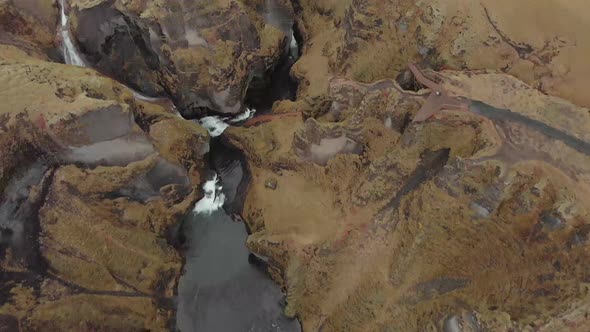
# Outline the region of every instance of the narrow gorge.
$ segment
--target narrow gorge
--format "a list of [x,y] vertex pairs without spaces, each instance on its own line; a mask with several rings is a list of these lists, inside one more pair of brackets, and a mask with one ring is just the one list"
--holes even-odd
[[584,60],[590,48],[585,0],[524,0],[517,3],[507,0],[214,0],[0,0],[0,331],[432,331],[455,332],[512,331],[586,331],[590,323],[590,254],[590,101],[585,91],[590,65]]

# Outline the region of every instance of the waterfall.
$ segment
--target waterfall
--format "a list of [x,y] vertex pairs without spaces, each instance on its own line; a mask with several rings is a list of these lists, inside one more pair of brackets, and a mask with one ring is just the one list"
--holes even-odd
[[[69,27],[69,19],[65,12],[67,3],[65,2],[68,0],[58,0],[60,8],[60,28],[59,32],[62,42],[62,53],[66,64],[82,67],[88,67],[74,44]],[[128,87],[131,91],[136,99],[154,103],[161,102],[167,98],[157,97],[149,97]],[[174,112],[177,116],[182,117],[173,105],[172,105]]]
[[68,64],[83,67],[85,67],[85,64],[82,58],[79,54],[78,51],[74,45],[69,28],[69,19],[65,12],[66,0],[59,0],[60,10],[60,20],[61,22],[60,33],[62,41],[62,50],[64,58],[65,63]]
[[293,61],[297,61],[299,57],[299,46],[297,41],[294,35],[294,32],[292,28],[291,33],[289,47],[289,51],[291,58],[292,56]]
[[[66,13],[67,0],[58,0],[60,8],[60,28],[59,32],[62,40],[62,50],[65,63],[71,65],[82,67],[86,67],[86,64],[76,47],[73,41],[69,25],[69,19]],[[218,183],[218,178],[216,174],[213,179],[206,181],[203,187],[205,195],[200,201],[195,204],[194,212],[198,214],[201,213],[207,215],[221,208],[225,201],[225,196],[221,191],[221,187]],[[216,116],[205,117],[199,120],[199,123],[209,131],[211,136],[214,137],[221,135],[226,128],[229,127],[229,123],[236,123],[245,121],[251,118],[254,114],[256,110],[247,108],[244,112],[232,118],[228,117],[223,118]],[[166,98],[156,97],[150,97],[143,94],[128,87],[132,92],[136,99],[154,103],[161,101]],[[176,116],[182,117],[175,107],[174,108]]]
[[222,207],[225,201],[225,194],[222,193],[222,186],[218,185],[219,180],[217,174],[210,180],[206,181],[203,186],[204,196],[201,200],[197,202],[193,210],[196,214],[203,214],[210,215]]
[[[184,331],[199,330],[267,330],[293,332],[301,332],[300,322],[287,318],[283,313],[284,295],[279,287],[265,274],[268,258],[251,254],[246,245],[248,234],[245,224],[237,214],[235,220],[224,210],[224,203],[233,204],[227,209],[233,213],[239,212],[237,202],[244,199],[241,185],[249,175],[242,161],[224,154],[222,162],[238,163],[229,170],[222,168],[220,173],[209,174],[202,185],[204,196],[193,206],[193,210],[179,232],[186,238],[185,264],[183,273],[179,279],[177,300],[178,304],[176,320],[178,327]],[[60,7],[60,27],[58,32],[65,63],[74,66],[87,67],[85,60],[77,48],[71,33],[67,13],[68,0],[57,0]],[[226,128],[246,121],[254,116],[256,109],[247,107],[241,114],[207,116],[197,120],[213,137],[220,136]],[[91,156],[96,159],[102,153],[116,152],[123,157],[129,158],[130,152],[124,151],[125,145],[114,146],[110,145],[94,145],[82,150],[73,148],[72,153],[78,158]],[[173,110],[176,115],[181,117],[172,101],[164,97],[151,97],[128,87],[135,99],[158,104]],[[290,54],[296,59],[298,46],[292,32],[288,30],[293,22],[279,17],[272,17],[291,38],[288,45]],[[151,191],[144,192],[143,184],[134,184],[128,193],[122,191],[121,195],[143,200],[151,195]],[[203,42],[197,32],[187,30],[187,39],[192,46]],[[224,191],[222,177],[230,190]],[[0,206],[0,227],[2,223],[2,206]],[[143,149],[139,152],[152,153],[154,151]],[[148,145],[140,143],[141,149]],[[222,98],[226,92],[219,92]],[[222,140],[216,139],[219,146]]]

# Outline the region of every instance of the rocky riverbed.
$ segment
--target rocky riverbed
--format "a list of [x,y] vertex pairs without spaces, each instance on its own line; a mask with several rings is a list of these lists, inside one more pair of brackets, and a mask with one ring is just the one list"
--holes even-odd
[[[0,3],[0,331],[446,331],[586,331],[589,321],[590,115],[587,85],[590,18],[584,1],[432,0],[237,0],[217,1],[157,0],[7,0]],[[422,74],[409,70],[408,63],[416,63]]]

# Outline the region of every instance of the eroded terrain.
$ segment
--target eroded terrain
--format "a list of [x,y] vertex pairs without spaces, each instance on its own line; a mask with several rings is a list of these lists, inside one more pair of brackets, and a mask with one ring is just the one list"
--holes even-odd
[[[272,305],[253,321],[246,300],[261,288],[269,302],[284,302],[286,316],[298,319],[304,331],[584,331],[588,330],[588,240],[590,213],[590,101],[586,93],[589,43],[586,5],[583,0],[494,1],[346,0],[294,1],[72,0],[68,1],[12,0],[0,4],[0,330],[165,330],[248,326],[263,331],[266,320],[299,328],[298,321],[283,318]],[[218,171],[228,199],[223,217],[208,219],[190,212],[201,197],[208,168]],[[225,281],[235,286],[235,300],[245,312],[230,324],[216,325],[232,289]],[[213,116],[218,126],[224,118],[232,126],[214,127],[215,142],[197,122],[183,119]],[[231,122],[229,117],[256,105],[265,109],[246,122]],[[184,219],[191,247],[184,247],[177,230]],[[284,289],[286,300],[264,279],[263,269]],[[62,50],[68,43],[79,52],[80,63]],[[409,70],[408,63],[417,63],[425,78]],[[209,244],[212,240],[229,256],[224,259]],[[260,282],[247,289],[232,280]],[[247,261],[244,240],[252,254]],[[228,242],[214,241],[226,233]]]

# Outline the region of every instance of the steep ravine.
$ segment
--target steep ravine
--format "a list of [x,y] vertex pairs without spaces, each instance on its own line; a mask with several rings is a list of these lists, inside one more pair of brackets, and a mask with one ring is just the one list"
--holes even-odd
[[[183,242],[185,261],[184,272],[179,282],[178,289],[177,328],[182,331],[302,331],[298,320],[288,318],[284,315],[285,301],[284,293],[269,277],[264,259],[251,253],[246,246],[248,231],[241,214],[248,184],[251,179],[244,155],[221,136],[210,138],[209,164],[213,172],[204,187],[206,204],[202,205],[203,211],[190,214],[183,223],[180,232]],[[222,132],[228,126],[217,117],[211,117],[218,122],[209,122],[212,135]],[[273,102],[289,96],[283,89],[274,100],[267,99],[271,108]],[[272,81],[279,79],[287,80],[287,77],[278,77],[274,72]],[[281,68],[276,70],[288,75],[289,69]],[[248,116],[240,116],[236,119],[248,119]]]
[[[297,319],[289,319],[284,315],[285,299],[283,291],[270,279],[263,259],[251,254],[245,245],[248,233],[241,216],[244,197],[250,177],[243,154],[219,136],[229,124],[238,125],[256,113],[247,108],[245,112],[234,117],[209,116],[203,119],[190,120],[204,125],[212,135],[209,153],[210,174],[203,186],[205,197],[195,205],[194,209],[177,229],[176,239],[184,258],[184,268],[177,287],[176,321],[175,330],[183,331],[300,331],[301,327]],[[246,98],[246,104],[269,111],[274,101],[295,98],[296,85],[288,72],[299,56],[298,45],[291,31],[287,50],[278,64],[258,81],[254,80]],[[85,67],[84,57],[73,43],[69,29],[64,0],[60,0],[61,25],[59,30],[64,60],[67,64]],[[171,99],[148,97],[135,90],[131,89],[138,100],[159,104],[175,111],[180,116]]]
[[[285,331],[440,331],[449,332],[524,331],[587,332],[590,325],[589,265],[590,261],[590,121],[587,87],[590,19],[583,0],[497,0],[213,0],[0,0],[0,331]],[[304,42],[304,52],[298,52],[293,36]]]

